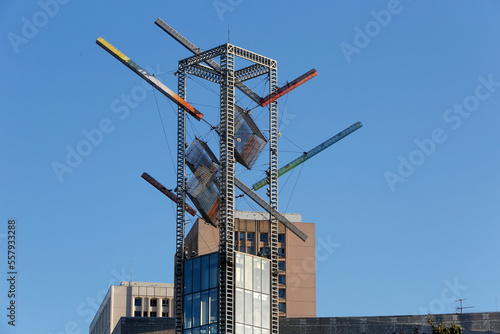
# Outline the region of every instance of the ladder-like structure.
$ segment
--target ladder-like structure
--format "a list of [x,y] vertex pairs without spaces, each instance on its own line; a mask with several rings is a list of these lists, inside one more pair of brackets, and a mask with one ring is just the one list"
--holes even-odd
[[[219,127],[220,137],[220,211],[218,223],[219,237],[219,333],[234,333],[234,328],[235,284],[234,280],[235,268],[234,241],[235,181],[236,160],[235,155],[235,89],[238,88],[251,97],[257,96],[242,82],[264,74],[269,76],[269,95],[277,89],[277,62],[271,59],[228,43],[203,52],[193,46],[194,56],[179,61],[178,80],[179,96],[185,99],[185,77],[186,73],[220,84],[220,123]],[[271,232],[270,237],[272,272],[272,316],[271,333],[278,334],[278,283],[277,279],[278,265],[278,219],[270,215]],[[184,109],[179,105],[178,148],[178,176],[178,188],[179,204],[185,196],[184,192],[186,185],[184,172],[185,158],[185,135]],[[277,176],[278,146],[277,101],[269,102],[270,118],[269,160],[270,164],[269,175]],[[181,268],[176,273],[176,285],[182,286],[183,239],[184,231],[184,222],[183,207],[178,204],[177,227],[177,245],[176,268]],[[182,293],[176,289],[176,332],[182,332]],[[270,178],[274,180],[270,186],[270,207],[277,211],[277,177]],[[255,63],[240,70],[235,71],[235,58],[242,58]],[[180,39],[165,23],[159,23],[160,27]],[[220,65],[212,59],[220,56]],[[182,39],[183,44],[188,44],[187,40]],[[207,63],[210,67],[202,64]]]

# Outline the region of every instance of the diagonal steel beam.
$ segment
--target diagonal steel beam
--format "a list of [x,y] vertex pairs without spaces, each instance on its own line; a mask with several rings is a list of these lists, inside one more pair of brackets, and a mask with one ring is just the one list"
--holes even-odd
[[[197,47],[169,25],[159,18],[155,19],[155,24],[170,35],[173,38],[190,51],[196,55],[203,52],[200,48]],[[255,102],[260,105],[261,97],[254,92],[240,81],[236,81],[235,86],[246,95]],[[204,62],[214,69],[220,71],[221,67],[217,62],[212,59],[208,59]]]
[[143,69],[128,57],[117,49],[112,45],[101,37],[96,40],[96,43],[109,53],[134,72],[149,83],[159,91],[198,120],[200,120],[203,118],[203,114],[186,101],[171,90],[165,85],[155,77]]
[[265,210],[272,215],[279,221],[284,224],[286,228],[287,228],[301,239],[304,241],[306,241],[308,237],[307,235],[292,223],[284,216],[272,207],[263,199],[248,187],[241,181],[235,177],[234,179],[234,183],[242,192],[248,196],[253,200],[260,206]]

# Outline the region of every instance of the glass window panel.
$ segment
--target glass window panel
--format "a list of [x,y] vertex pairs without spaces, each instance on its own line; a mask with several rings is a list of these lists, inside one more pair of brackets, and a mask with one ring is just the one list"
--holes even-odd
[[193,328],[192,330],[192,334],[200,334],[200,328],[199,327],[197,328]]
[[217,324],[213,324],[209,326],[209,330],[210,334],[218,334],[217,331]]
[[283,242],[281,243],[285,242],[285,234],[278,234],[278,242]]
[[215,253],[210,255],[210,278],[209,287],[212,288],[216,288],[218,285],[218,255],[219,254]]
[[207,290],[201,292],[201,302],[200,311],[201,315],[200,320],[200,325],[206,325],[208,324],[209,312],[209,299],[208,301],[209,291]]
[[239,252],[240,251],[241,252],[245,252],[245,246],[240,246]]
[[185,332],[183,333],[188,334],[192,334],[192,330],[190,329],[188,329],[183,331]]
[[268,233],[261,233],[260,236],[260,241],[263,242],[268,242]]
[[184,262],[184,281],[185,289],[184,293],[187,294],[193,293],[192,292],[192,261],[190,260]]
[[253,286],[253,264],[252,257],[250,256],[245,256],[245,289],[252,290]]
[[253,309],[252,304],[253,299],[252,296],[252,292],[247,290],[244,291],[245,295],[244,301],[245,303],[245,324],[251,325],[253,321],[253,317],[252,313]]
[[278,278],[278,283],[281,284],[286,284],[286,277],[283,275],[279,275]]
[[237,323],[235,327],[236,331],[235,329],[235,334],[244,334],[244,326],[243,324],[239,324]]
[[286,311],[286,304],[284,303],[279,303],[279,311],[285,313]]
[[218,294],[217,289],[211,289],[209,294],[210,304],[210,314],[209,323],[212,324],[217,322],[218,312]]
[[279,261],[278,264],[278,269],[284,271],[285,271],[286,268],[285,265],[286,262],[284,261]]
[[252,254],[255,255],[255,247],[251,246],[247,247],[247,252],[248,254]]
[[201,257],[201,290],[205,290],[209,288],[209,272],[210,260],[209,256],[205,256]]
[[285,299],[286,297],[286,290],[284,289],[279,289],[279,298],[281,298]]
[[200,334],[208,334],[208,326],[204,326],[200,328]]
[[261,259],[257,257],[253,257],[253,291],[256,291],[261,292],[262,290],[262,275],[261,264],[262,260]]
[[245,307],[244,299],[245,300],[244,290],[240,288],[236,288],[235,305],[235,311],[236,317],[235,321],[238,323],[244,323]]
[[193,294],[193,307],[192,322],[193,326],[191,327],[196,327],[200,326],[201,303],[200,298],[200,293],[198,292]]
[[270,296],[268,295],[264,295],[263,293],[262,298],[262,327],[266,329],[270,329],[270,325],[271,319],[270,315],[271,311],[270,306]]
[[247,241],[254,241],[255,239],[255,233],[251,232],[248,232],[247,235]]
[[245,240],[245,232],[240,232],[240,240],[243,241]]
[[261,302],[261,294],[257,292],[253,292],[253,326],[256,326],[261,327],[261,307],[262,309]]
[[265,293],[269,294],[270,292],[270,261],[264,260],[262,260],[262,292]]
[[201,264],[200,257],[199,257],[192,259],[193,265],[193,292],[197,292],[200,291],[200,282]]
[[248,325],[245,325],[245,334],[251,334],[253,333],[253,329],[252,326]]
[[184,328],[191,328],[192,326],[192,295],[185,295],[184,298]]
[[235,273],[236,283],[235,281],[236,287],[244,287],[244,259],[245,259],[244,255],[240,253],[236,253],[236,268]]

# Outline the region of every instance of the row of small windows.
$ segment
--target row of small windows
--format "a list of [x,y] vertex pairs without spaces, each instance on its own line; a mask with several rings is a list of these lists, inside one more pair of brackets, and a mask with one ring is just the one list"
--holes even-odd
[[[158,304],[158,299],[151,299],[148,301],[150,301],[149,303],[151,307],[156,307]],[[142,298],[135,298],[134,301],[134,306],[142,306]],[[162,306],[166,307],[167,305],[168,307],[168,300],[166,299],[162,299]]]
[[[240,246],[235,245],[235,250],[245,253],[255,255],[255,247],[251,246],[245,247],[244,245]],[[256,255],[263,256],[269,256],[270,254],[270,248],[268,247],[261,247],[259,253]],[[285,257],[285,249],[283,248],[278,248],[278,256],[281,257]]]
[[[244,242],[245,240],[248,241],[255,241],[255,233],[253,232],[246,232],[248,233],[242,232],[235,232],[235,240],[238,240]],[[267,233],[260,233],[259,238],[260,242],[268,243],[269,239],[269,234]],[[278,234],[278,242],[283,243],[285,242],[285,234]],[[245,237],[245,233],[246,235],[246,240]]]
[[[157,317],[157,312],[152,311],[152,312],[143,311],[145,312],[138,311],[134,311],[134,317]],[[162,312],[162,317],[168,317],[168,312]]]

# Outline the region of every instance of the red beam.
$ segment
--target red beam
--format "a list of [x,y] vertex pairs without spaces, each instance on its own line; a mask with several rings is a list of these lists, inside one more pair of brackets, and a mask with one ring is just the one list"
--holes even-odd
[[[173,201],[177,203],[177,195],[172,192],[165,187],[148,174],[144,172],[142,175],[143,180],[144,179]],[[193,216],[195,216],[197,212],[196,210],[187,204],[186,205],[186,211]]]
[[317,70],[312,69],[298,78],[289,83],[282,87],[277,89],[276,91],[261,99],[260,104],[263,107],[275,101],[279,98],[284,95],[316,76],[318,75]]

